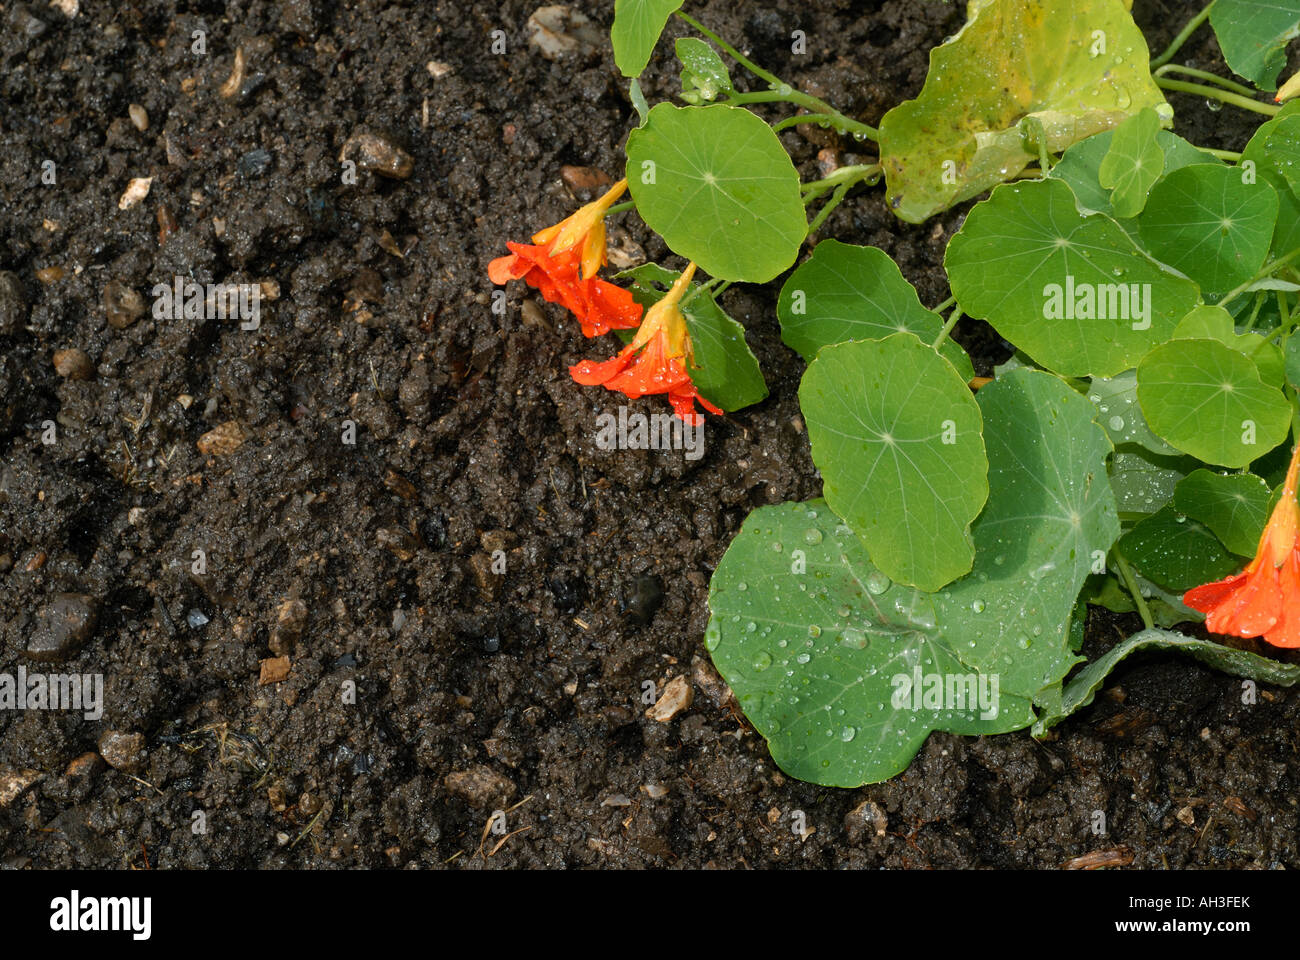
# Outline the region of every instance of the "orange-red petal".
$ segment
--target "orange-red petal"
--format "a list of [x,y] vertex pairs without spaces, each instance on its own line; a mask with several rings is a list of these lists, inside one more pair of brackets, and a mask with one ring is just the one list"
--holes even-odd
[[1184,604],[1203,613],[1209,613],[1235,591],[1247,576],[1243,572],[1223,580],[1199,586],[1185,592],[1183,599]]
[[652,337],[637,354],[636,345],[630,345],[605,362],[583,361],[569,368],[575,382],[588,386],[601,385],[612,391],[621,391],[631,398],[654,394],[665,394],[677,415],[684,421],[693,425],[699,422],[694,406],[696,400],[708,411],[720,415],[722,411],[699,395],[681,358],[668,356],[666,337],[661,332]]
[[638,326],[643,310],[627,290],[602,280],[582,278],[581,250],[572,248],[552,257],[545,246],[507,242],[512,255],[495,259],[488,265],[489,278],[498,286],[512,279],[523,279],[548,301],[560,305],[574,314],[580,322],[584,335],[591,337],[602,335],[612,329],[626,329]]
[[1276,569],[1269,564],[1263,564],[1247,574],[1242,584],[1208,613],[1206,619],[1206,628],[1213,632],[1244,637],[1261,636],[1277,624],[1282,614],[1283,597]]
[[1280,616],[1276,624],[1263,635],[1264,640],[1272,645],[1284,648],[1300,648],[1300,551],[1293,551],[1278,572],[1282,599]]

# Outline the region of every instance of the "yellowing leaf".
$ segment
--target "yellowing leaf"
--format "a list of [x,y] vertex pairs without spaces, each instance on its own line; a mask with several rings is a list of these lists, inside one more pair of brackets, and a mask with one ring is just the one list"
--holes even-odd
[[1145,107],[1155,108],[1166,124],[1173,115],[1150,75],[1146,42],[1121,0],[985,0],[958,36],[931,51],[929,75],[920,96],[891,110],[882,120],[880,141],[891,209],[902,219],[914,223],[1015,176],[1039,156],[1038,135],[1049,152],[1058,153],[1079,140],[1108,129]]

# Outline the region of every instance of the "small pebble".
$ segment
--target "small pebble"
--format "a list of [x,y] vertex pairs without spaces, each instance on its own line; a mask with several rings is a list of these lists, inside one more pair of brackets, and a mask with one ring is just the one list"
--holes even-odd
[[300,599],[289,599],[282,602],[277,609],[276,620],[271,632],[269,643],[270,650],[278,655],[285,655],[293,652],[304,631],[307,619],[308,609],[306,603]]
[[142,733],[126,733],[110,729],[99,739],[99,753],[109,766],[127,773],[136,773],[143,766],[146,755],[146,739]]
[[128,114],[132,123],[138,131],[143,132],[147,130],[149,126],[149,116],[145,108],[139,104],[133,103],[128,106]]
[[488,766],[480,765],[466,770],[449,773],[444,780],[444,785],[450,794],[460,798],[476,807],[482,808],[503,807],[516,791],[514,783]]
[[63,379],[74,380],[90,380],[93,374],[93,366],[88,356],[81,349],[71,348],[55,351],[53,355],[53,364],[56,371]]
[[260,666],[259,685],[263,686],[282,682],[287,679],[291,671],[291,662],[288,656],[275,657],[259,661]]
[[372,172],[390,179],[407,179],[413,174],[414,162],[413,157],[385,136],[367,131],[357,131],[344,143],[339,156],[340,162],[354,161],[359,169]]
[[403,562],[408,562],[413,559],[418,548],[418,544],[413,534],[403,528],[380,528],[376,534],[376,541],[379,546],[387,550]]
[[41,779],[42,774],[37,770],[6,767],[0,769],[0,810],[10,805]]
[[221,456],[231,454],[243,444],[245,438],[242,429],[237,421],[227,421],[202,435],[195,443],[200,453],[206,456]]
[[147,311],[144,299],[138,291],[117,281],[111,281],[105,285],[103,292],[103,302],[106,318],[109,324],[116,329],[125,329],[137,321]]
[[668,682],[656,703],[646,711],[646,715],[657,722],[667,722],[692,705],[693,699],[693,689],[686,675],[678,675]]
[[148,196],[153,178],[148,176],[143,178],[134,178],[130,180],[118,203],[119,210],[128,210],[137,205]]
[[243,88],[246,65],[243,47],[238,47],[233,60],[231,74],[218,90],[220,97],[228,100],[237,96]]

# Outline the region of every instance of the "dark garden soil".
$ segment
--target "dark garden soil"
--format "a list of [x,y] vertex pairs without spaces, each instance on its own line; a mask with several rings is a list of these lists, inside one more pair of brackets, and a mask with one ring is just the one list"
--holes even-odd
[[[487,261],[588,197],[562,166],[594,167],[617,179],[633,112],[603,36],[611,5],[581,2],[600,30],[573,30],[574,50],[551,61],[530,43],[526,23],[539,3],[84,0],[75,19],[44,2],[0,2],[0,284],[0,668],[104,674],[104,719],[50,711],[0,711],[0,860],[15,867],[589,866],[1054,867],[1087,853],[1138,866],[1296,866],[1299,693],[1267,689],[1245,706],[1239,681],[1178,658],[1150,657],[1123,666],[1094,705],[1060,726],[1056,738],[932,736],[905,775],[858,791],[820,788],[784,778],[727,697],[702,648],[708,577],[751,508],[820,494],[796,398],[803,362],[781,343],[773,309],[778,286],[732,288],[722,302],[745,325],[772,392],[761,405],[708,423],[706,456],[692,463],[679,452],[603,452],[594,445],[594,419],[623,398],[570,382],[567,364],[612,353],[614,341],[585,342],[572,318],[512,283],[504,317],[493,314]],[[921,87],[929,48],[960,28],[963,5],[926,0],[696,3],[692,12],[780,74],[871,123]],[[948,296],[940,258],[966,208],[914,227],[896,221],[876,190],[851,197],[821,233],[888,250],[930,305]],[[151,287],[177,278],[266,284],[260,330],[229,320],[153,319]],[[1241,149],[1255,118],[1175,95],[1179,132],[1200,145]],[[667,723],[646,718],[641,690],[687,674],[695,703]],[[1136,16],[1158,48],[1201,4],[1137,0]],[[823,147],[870,155],[817,129],[782,134],[807,180]],[[633,214],[611,232],[619,251],[672,258]],[[1006,345],[970,320],[957,333],[987,374]],[[652,100],[671,96],[677,75],[665,45],[643,82]],[[1104,651],[1136,622],[1093,617],[1086,653]],[[359,133],[369,139],[356,184],[341,183],[339,153]],[[1203,68],[1220,62],[1212,36],[1202,31],[1179,58]],[[122,211],[118,200],[133,177],[153,177],[147,198]],[[409,179],[378,177],[369,162],[401,164],[398,147],[414,160]],[[289,656],[288,679],[261,685],[259,661]],[[791,55],[791,30],[807,31],[808,55]],[[497,808],[511,836],[483,832]],[[507,53],[491,54],[492,30],[504,31]],[[131,103],[148,112],[143,132],[128,115]],[[194,30],[205,31],[206,54],[191,52]],[[244,72],[225,90],[239,48]],[[794,835],[796,810],[814,833]]]

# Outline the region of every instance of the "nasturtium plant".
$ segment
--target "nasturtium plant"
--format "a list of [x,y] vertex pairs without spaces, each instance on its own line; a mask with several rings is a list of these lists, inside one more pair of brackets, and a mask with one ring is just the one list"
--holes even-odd
[[1122,218],[1134,217],[1143,210],[1151,187],[1159,180],[1165,165],[1165,153],[1157,139],[1160,128],[1160,119],[1153,109],[1146,108],[1121,122],[1115,130],[1110,145],[1098,168],[1098,181],[1101,186],[1110,190],[1110,202],[1116,216]]
[[1173,509],[1185,516],[1203,523],[1228,550],[1240,556],[1249,556],[1255,549],[1268,517],[1272,493],[1266,482],[1258,476],[1238,473],[1224,474],[1202,468],[1194,471],[1177,483],[1172,502]]
[[[894,333],[911,333],[926,343],[935,342],[943,328],[944,318],[923,306],[916,292],[890,257],[878,248],[847,245],[831,238],[818,244],[810,257],[793,271],[779,294],[777,310],[784,342],[811,362],[821,347],[851,340],[882,339]],[[954,341],[945,338],[939,350],[968,382],[974,375],[974,367],[964,349]]]
[[[965,28],[931,51],[930,73],[918,98],[887,111],[879,129],[763,69],[673,0],[617,0],[611,37],[617,65],[630,79],[626,179],[488,265],[493,283],[521,280],[576,316],[583,337],[619,336],[622,349],[569,367],[573,381],[637,398],[660,395],[686,424],[718,424],[768,397],[764,375],[724,297],[732,284],[784,280],[775,306],[781,340],[804,360],[797,418],[823,486],[821,499],[755,507],[712,575],[706,649],[785,772],[823,785],[858,786],[902,771],[931,730],[987,735],[1031,728],[1037,736],[1088,704],[1115,665],[1137,651],[1184,653],[1230,674],[1290,686],[1300,669],[1216,640],[1257,636],[1269,649],[1300,648],[1300,191],[1300,100],[1278,107],[1266,101],[1300,18],[1300,0],[1215,0],[1153,61],[1124,0],[970,0]],[[884,250],[824,236],[840,203],[884,178],[886,207],[910,223],[976,197],[943,254],[951,298],[929,306]],[[1199,147],[1176,135],[1166,89],[1268,115],[1241,152]],[[680,262],[643,263],[605,280],[605,220],[632,208]],[[824,153],[818,175],[792,161],[783,144],[809,123],[877,147],[879,155],[834,165]],[[638,81],[671,17],[692,31],[674,42],[681,86],[652,107]],[[1208,19],[1231,67],[1259,89],[1172,60],[1187,37]],[[1129,615],[1143,627],[1080,667],[1091,607]],[[958,343],[983,320],[1006,341],[1004,355],[972,358]],[[743,428],[760,434],[771,417],[752,417]]]
[[[1113,497],[1103,479],[1110,444],[1094,421],[1089,403],[1055,377],[1023,369],[978,391],[990,459],[988,504],[973,530],[978,550],[975,570],[937,593],[894,582],[874,565],[862,543],[825,501],[760,508],[750,516],[717,570],[710,590],[711,619],[706,640],[715,663],[783,768],[801,778],[839,787],[887,778],[905,767],[931,729],[980,734],[1024,728],[1033,722],[1035,700],[1058,684],[1078,658],[1070,648],[1070,613],[1096,552],[1105,553],[1119,532]],[[969,693],[958,710],[943,696],[948,677]]]
[[1179,168],[1156,184],[1137,223],[1145,249],[1153,256],[1195,280],[1205,294],[1222,295],[1253,276],[1263,264],[1270,245],[1278,210],[1277,193],[1266,183],[1243,183],[1241,172],[1223,165],[1195,165]]
[[1120,539],[1119,548],[1127,559],[1149,579],[1168,590],[1182,592],[1205,582],[1222,578],[1236,570],[1242,564],[1205,525],[1180,513],[1169,503],[1157,512],[1139,521]]
[[614,19],[611,31],[611,40],[616,63],[625,77],[637,77],[643,72],[650,59],[661,34],[670,16],[683,6],[682,0],[615,0]]
[[630,135],[627,146],[629,184],[640,215],[669,245],[715,277],[730,281],[767,282],[792,265],[808,228],[796,170],[773,130],[750,111],[721,104],[678,108],[668,103],[653,107],[645,123]]
[[[694,370],[693,381],[699,392],[727,412],[738,410],[765,399],[768,392],[758,361],[745,341],[744,328],[719,306],[710,291],[696,286],[692,295],[680,305],[693,343],[693,358],[689,367]],[[661,300],[680,276],[680,272],[665,269],[655,264],[647,264],[619,274],[636,280],[631,290],[637,302],[648,307]]]
[[1240,468],[1246,466],[1284,441],[1290,426],[1292,408],[1281,390],[1261,382],[1258,368],[1250,358],[1215,340],[1175,339],[1152,350],[1137,368],[1137,397],[1147,421],[1159,436],[1180,450],[1208,463]]
[[894,108],[881,122],[882,163],[886,173],[889,204],[902,219],[915,223],[1016,175],[1039,158],[1038,145],[1027,144],[1019,125],[1026,117],[1038,120],[1046,140],[1041,147],[1053,154],[1092,134],[1107,130],[1130,114],[1146,108],[1169,110],[1147,66],[1145,39],[1119,0],[992,0],[981,6],[958,35],[931,51],[929,76],[918,98]]
[[677,39],[675,46],[676,53],[683,66],[681,75],[682,89],[682,98],[694,103],[711,102],[721,93],[732,89],[729,72],[721,58],[706,42],[691,36]]
[[946,359],[910,333],[897,333],[883,339],[849,341],[823,348],[806,371],[799,392],[814,459],[823,475],[824,495],[834,511],[862,538],[875,564],[891,579],[932,591],[970,570],[975,552],[968,528],[987,500],[987,467],[979,408],[964,379]]
[[[1070,187],[1083,214],[1102,213],[1117,219],[1124,226],[1129,219],[1116,210],[1112,202],[1113,191],[1101,184],[1101,166],[1110,154],[1115,132],[1107,131],[1081,141],[1067,149],[1048,174],[1050,178],[1064,180]],[[1160,164],[1162,175],[1195,163],[1218,163],[1216,158],[1198,149],[1175,134],[1163,129],[1156,131],[1155,140],[1163,155]]]
[[1210,8],[1209,17],[1228,66],[1262,90],[1275,90],[1279,73],[1285,65],[1285,46],[1287,41],[1300,35],[1300,4],[1292,0],[1217,0]]
[[1058,373],[1071,376],[1112,376],[1135,365],[1150,348],[1168,338],[1180,319],[1198,302],[1196,285],[1139,252],[1128,235],[1109,218],[1080,214],[1070,188],[1060,181],[1044,180],[998,186],[987,201],[976,206],[949,246],[944,260],[957,303],[970,315],[985,319],[1038,363]]

